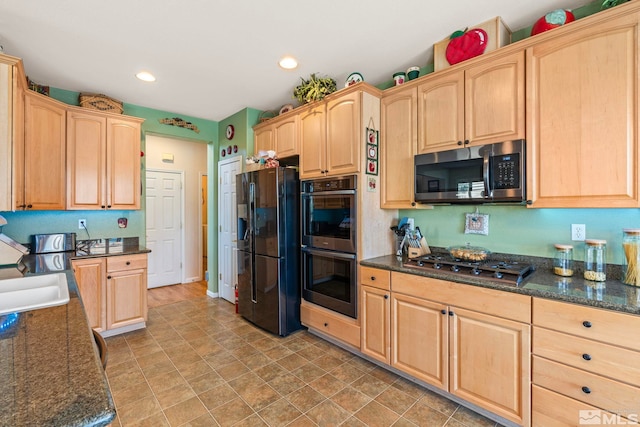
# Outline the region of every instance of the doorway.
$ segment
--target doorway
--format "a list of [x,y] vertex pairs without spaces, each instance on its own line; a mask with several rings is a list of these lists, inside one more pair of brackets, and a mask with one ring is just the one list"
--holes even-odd
[[219,189],[218,196],[218,219],[219,225],[218,248],[218,267],[219,271],[218,290],[220,297],[230,302],[235,302],[235,287],[237,280],[236,274],[237,270],[237,224],[236,175],[242,172],[242,155],[218,162]]
[[146,245],[151,251],[148,256],[148,288],[182,283],[182,232],[181,228],[183,204],[182,185],[183,179],[182,172],[154,170],[147,170],[146,179]]

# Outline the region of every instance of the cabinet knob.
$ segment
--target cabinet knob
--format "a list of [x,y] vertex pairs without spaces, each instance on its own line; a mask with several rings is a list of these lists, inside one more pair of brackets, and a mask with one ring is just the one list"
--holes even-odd
[[465,140],[464,143],[464,145],[468,145],[470,143],[469,140]]
[[412,201],[411,206],[416,206],[416,204],[417,203],[413,202]]
[[111,205],[107,205],[107,208],[110,209],[111,207]]
[[454,316],[454,312],[452,311],[450,311],[448,312],[449,316]]
[[111,279],[113,277],[109,275],[108,277],[107,275],[107,279]]
[[104,209],[107,207],[105,205],[101,205],[101,208]]
[[585,328],[590,328],[592,325],[590,321],[583,321],[582,323]]
[[32,204],[28,204],[26,207],[29,209],[30,209],[34,206]]
[[388,299],[389,297],[389,295],[385,294],[384,297],[384,299]]
[[590,394],[591,392],[590,388],[586,386],[584,386],[580,389],[586,394]]
[[128,261],[127,260],[126,265],[130,265],[131,263],[132,262]]
[[442,308],[441,313],[444,315],[448,314],[447,313],[447,311],[443,309]]
[[462,141],[458,141],[457,144],[458,145],[460,146],[464,144],[463,143]]
[[590,355],[585,353],[585,354],[582,355],[582,358],[587,361],[589,361],[593,358]]
[[26,208],[26,204],[21,204],[23,205],[18,205],[18,208],[22,208],[22,209]]
[[324,327],[328,327],[328,323],[326,321],[324,324]]
[[370,279],[371,281],[375,281],[375,276],[371,276]]

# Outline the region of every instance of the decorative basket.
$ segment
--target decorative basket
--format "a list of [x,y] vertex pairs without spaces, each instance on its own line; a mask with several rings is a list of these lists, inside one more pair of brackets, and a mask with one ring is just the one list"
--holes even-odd
[[79,96],[79,105],[82,107],[106,112],[110,112],[119,114],[123,114],[123,104],[122,102],[102,94],[82,93]]
[[278,112],[272,111],[263,111],[259,116],[259,123],[262,123],[266,121],[275,117],[276,117],[277,113]]

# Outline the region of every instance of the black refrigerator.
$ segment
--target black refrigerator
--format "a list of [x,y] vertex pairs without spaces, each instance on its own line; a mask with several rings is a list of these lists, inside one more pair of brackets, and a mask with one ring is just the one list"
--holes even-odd
[[300,320],[300,298],[301,293],[299,267],[300,250],[299,227],[299,201],[300,187],[297,170],[291,168],[280,167],[263,169],[239,174],[237,178],[237,222],[238,242],[237,246],[238,268],[238,312],[245,318],[260,327],[275,334],[285,336],[301,327]]

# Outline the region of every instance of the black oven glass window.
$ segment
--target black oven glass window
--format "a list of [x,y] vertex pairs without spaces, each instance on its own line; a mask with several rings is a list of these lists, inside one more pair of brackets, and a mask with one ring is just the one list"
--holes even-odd
[[315,196],[311,198],[310,218],[306,219],[311,222],[308,225],[308,232],[314,236],[331,237],[349,239],[351,230],[351,216],[353,196],[334,195],[336,196]]
[[308,270],[313,276],[307,285],[310,291],[349,303],[351,302],[351,287],[352,279],[351,274],[353,261],[331,257],[316,256],[307,259],[312,263],[312,267]]

